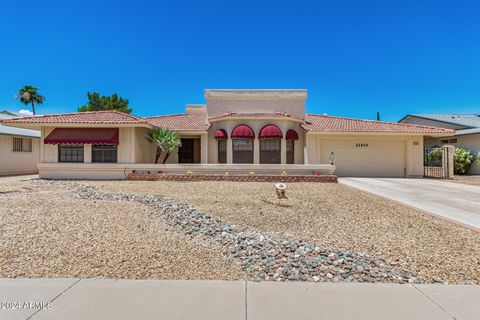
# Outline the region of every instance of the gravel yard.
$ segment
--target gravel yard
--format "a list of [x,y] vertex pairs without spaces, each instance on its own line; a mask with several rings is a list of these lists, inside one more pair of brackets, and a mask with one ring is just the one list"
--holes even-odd
[[454,178],[450,180],[452,182],[465,184],[472,185],[480,186],[480,175],[464,175],[466,176],[460,175],[456,175],[458,176],[454,176]]
[[234,268],[218,253],[220,248],[198,241],[193,244],[157,219],[153,220],[147,214],[149,210],[145,205],[118,202],[87,201],[80,199],[72,199],[61,185],[37,185],[21,177],[17,178],[0,178],[0,277],[93,277],[139,279],[248,279],[248,275],[238,268]]
[[200,182],[156,182],[126,181],[121,183],[115,182],[87,182],[104,190],[153,194],[174,197],[195,205],[202,211],[210,213],[215,217],[243,228],[254,228],[264,232],[280,234],[310,241],[324,248],[342,248],[357,252],[366,252],[372,256],[384,258],[388,263],[416,271],[427,282],[472,283],[480,284],[480,233],[422,213],[402,205],[340,184],[324,183],[289,183],[287,193],[289,199],[281,201],[276,200],[272,183]]
[[[204,182],[81,181],[78,183],[97,187],[100,192],[120,192],[171,197],[195,205],[201,212],[210,213],[214,219],[235,225],[240,229],[257,230],[265,235],[270,235],[287,239],[299,239],[310,242],[325,250],[350,250],[353,255],[347,255],[347,260],[371,261],[356,254],[364,252],[374,259],[384,259],[390,266],[411,271],[423,282],[480,283],[480,234],[421,213],[393,202],[338,184],[304,183],[290,183],[287,190],[288,200],[275,200],[272,183]],[[120,278],[195,279],[247,279],[252,277],[252,273],[232,262],[219,243],[205,240],[205,236],[192,238],[167,223],[165,219],[152,219],[149,205],[132,201],[109,201],[102,199],[73,198],[67,189],[73,182],[44,184],[20,178],[1,178],[0,183],[0,277],[97,277]],[[307,251],[308,256],[314,256],[306,244],[297,241],[287,244]],[[334,257],[323,258],[344,260],[343,252],[336,252]],[[251,236],[255,248],[255,240],[264,236],[258,233]],[[232,250],[232,258],[246,259]],[[250,233],[240,233],[240,240]],[[270,250],[284,250],[275,245]],[[238,236],[233,243],[238,246]],[[325,253],[319,251],[318,258]]]

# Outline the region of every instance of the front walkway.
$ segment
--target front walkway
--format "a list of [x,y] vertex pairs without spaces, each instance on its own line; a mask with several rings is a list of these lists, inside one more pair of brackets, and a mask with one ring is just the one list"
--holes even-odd
[[337,283],[273,282],[145,280],[57,279],[0,279],[0,300],[2,304],[0,311],[0,319],[47,319],[51,320],[64,319],[170,319],[204,319],[213,320],[240,319],[385,319],[416,319],[429,320],[455,319],[462,320],[478,319],[480,308],[478,301],[480,294],[480,286],[454,285],[416,285]]
[[480,186],[475,186],[430,179],[373,178],[338,178],[339,182],[352,187],[379,195],[402,203],[433,214],[474,228],[480,231]]

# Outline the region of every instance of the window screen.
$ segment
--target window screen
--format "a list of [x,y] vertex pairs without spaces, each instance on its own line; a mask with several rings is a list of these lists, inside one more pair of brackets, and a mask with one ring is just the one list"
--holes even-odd
[[25,138],[13,137],[13,152],[32,152],[32,139],[30,138]]
[[117,161],[117,145],[92,145],[92,162],[97,163],[116,163]]
[[223,140],[218,140],[218,163],[226,163],[227,144],[227,140],[225,140],[221,139]]
[[59,145],[58,146],[58,161],[61,162],[84,162],[84,146],[80,144],[65,145],[61,144]]

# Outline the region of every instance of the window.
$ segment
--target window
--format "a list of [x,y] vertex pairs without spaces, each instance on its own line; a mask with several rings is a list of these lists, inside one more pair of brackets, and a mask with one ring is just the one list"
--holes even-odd
[[232,140],[233,146],[232,145],[233,151],[233,163],[253,163],[253,148],[254,150],[253,142],[254,144],[253,139],[234,139]]
[[455,138],[451,139],[441,140],[442,143],[450,144],[453,143],[457,143],[457,139]]
[[281,164],[281,139],[260,139],[260,163],[265,164]]
[[218,163],[226,163],[227,144],[227,140],[221,139],[223,140],[218,140]]
[[58,145],[58,161],[61,162],[84,162],[84,146],[80,144],[72,144],[64,145],[66,144],[62,144]]
[[95,163],[116,163],[117,161],[117,145],[92,145],[92,162]]
[[295,141],[293,140],[287,140],[286,143],[287,160],[287,164],[294,164],[294,145]]
[[32,152],[32,139],[30,138],[25,138],[13,137],[13,152]]

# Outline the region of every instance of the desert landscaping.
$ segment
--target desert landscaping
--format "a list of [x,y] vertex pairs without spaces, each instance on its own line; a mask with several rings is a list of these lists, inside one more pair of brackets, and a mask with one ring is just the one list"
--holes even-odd
[[0,244],[0,277],[67,277],[149,279],[236,279],[320,281],[480,284],[480,233],[431,216],[394,202],[335,183],[288,183],[287,200],[276,199],[272,183],[204,182],[90,181],[56,181],[40,180],[30,177],[0,178],[0,226],[2,233]]

